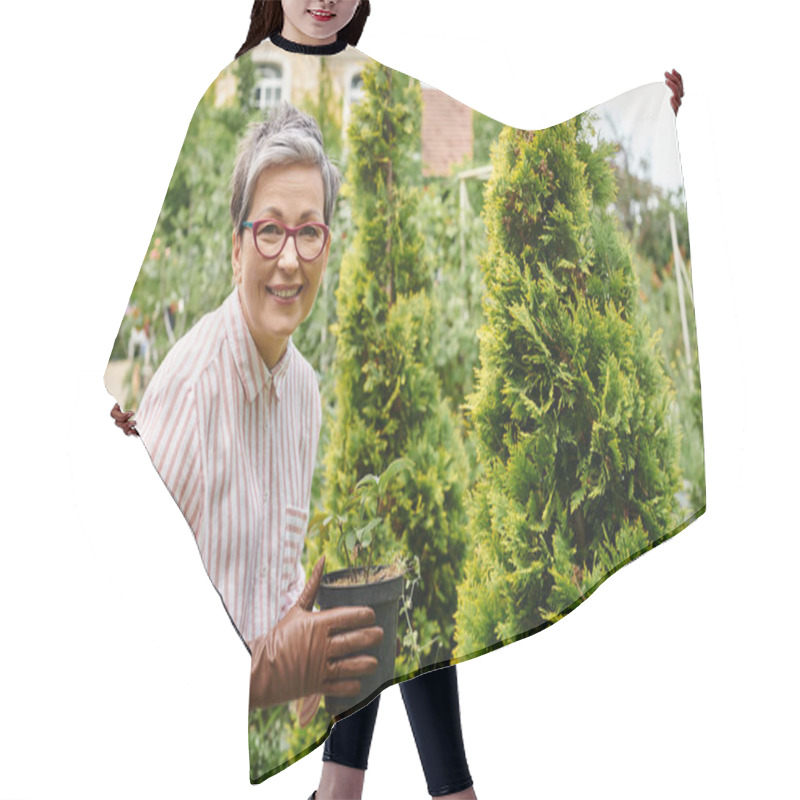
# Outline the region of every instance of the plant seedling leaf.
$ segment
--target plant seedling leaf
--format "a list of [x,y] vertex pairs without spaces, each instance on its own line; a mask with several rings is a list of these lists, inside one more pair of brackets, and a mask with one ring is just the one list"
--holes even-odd
[[372,538],[371,532],[382,522],[382,517],[377,517],[372,519],[369,523],[359,530],[358,534],[358,538],[362,546],[365,547],[371,546]]
[[410,459],[404,458],[394,460],[382,474],[378,483],[378,489],[379,495],[383,496],[389,483],[394,476],[402,470],[406,469],[414,465]]
[[378,479],[375,475],[369,474],[361,478],[356,485],[357,488],[361,488],[371,482],[378,485]]

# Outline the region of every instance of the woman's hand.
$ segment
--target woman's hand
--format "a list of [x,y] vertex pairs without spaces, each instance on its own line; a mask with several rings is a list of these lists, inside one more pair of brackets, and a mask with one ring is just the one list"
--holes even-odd
[[378,645],[383,637],[383,628],[374,625],[375,612],[367,606],[344,607],[313,613],[312,608],[321,580],[324,560],[322,556],[315,566],[311,576],[297,601],[272,630],[248,644],[251,651],[250,709],[274,705],[315,694],[338,696],[357,696],[361,689],[361,678],[374,672],[377,667],[377,659],[371,656],[354,654]]
[[665,72],[666,83],[673,94],[670,103],[676,116],[681,103],[681,99],[684,95],[683,83],[682,76],[674,69],[670,72]]
[[131,435],[139,436],[138,430],[135,429],[136,422],[132,418],[134,414],[134,411],[123,412],[119,404],[115,404],[111,411],[111,415],[114,419],[116,425],[124,431],[126,435],[130,436]]

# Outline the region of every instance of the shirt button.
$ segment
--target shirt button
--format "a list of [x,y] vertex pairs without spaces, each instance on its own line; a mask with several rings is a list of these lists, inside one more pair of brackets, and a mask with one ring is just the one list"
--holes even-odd
[[269,499],[270,495],[269,491],[265,491],[264,494],[264,502],[265,504],[269,502]]

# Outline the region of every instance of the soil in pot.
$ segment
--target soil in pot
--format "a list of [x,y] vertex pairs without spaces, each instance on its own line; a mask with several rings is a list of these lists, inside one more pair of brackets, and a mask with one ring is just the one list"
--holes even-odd
[[[384,635],[380,645],[362,652],[377,657],[378,666],[374,673],[361,679],[361,693],[352,697],[342,697],[325,696],[326,710],[333,716],[347,711],[394,678],[398,611],[398,605],[403,589],[403,572],[393,565],[376,567],[370,583],[364,583],[365,572],[363,568],[354,571],[354,577],[348,569],[328,573],[323,576],[316,601],[322,609],[349,606],[370,606],[375,612],[375,624],[383,629]],[[377,576],[382,576],[383,580],[377,580]]]
[[[395,578],[404,574],[403,566],[399,563],[389,566],[379,566],[370,569],[370,573],[365,582],[364,577],[365,569],[358,569],[354,574],[349,570],[341,570],[323,577],[323,582],[330,586],[348,586],[378,583]],[[340,575],[334,580],[326,581],[326,578],[335,576],[333,575]]]

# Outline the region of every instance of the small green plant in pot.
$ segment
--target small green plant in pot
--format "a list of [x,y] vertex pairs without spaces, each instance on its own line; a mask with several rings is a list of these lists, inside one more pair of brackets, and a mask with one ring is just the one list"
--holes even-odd
[[381,475],[366,475],[359,480],[341,512],[318,511],[312,519],[308,530],[324,532],[332,528],[337,532],[337,550],[347,563],[347,568],[328,573],[323,576],[317,598],[318,605],[322,610],[344,606],[370,606],[375,612],[375,623],[385,631],[382,641],[377,647],[364,652],[376,657],[379,663],[376,671],[361,681],[361,691],[357,696],[344,698],[325,696],[325,707],[333,717],[355,706],[393,678],[397,646],[398,605],[404,586],[405,560],[399,553],[387,563],[376,563],[376,553],[389,538],[387,534],[388,488],[395,477],[414,464],[408,459],[402,458],[392,462]]

